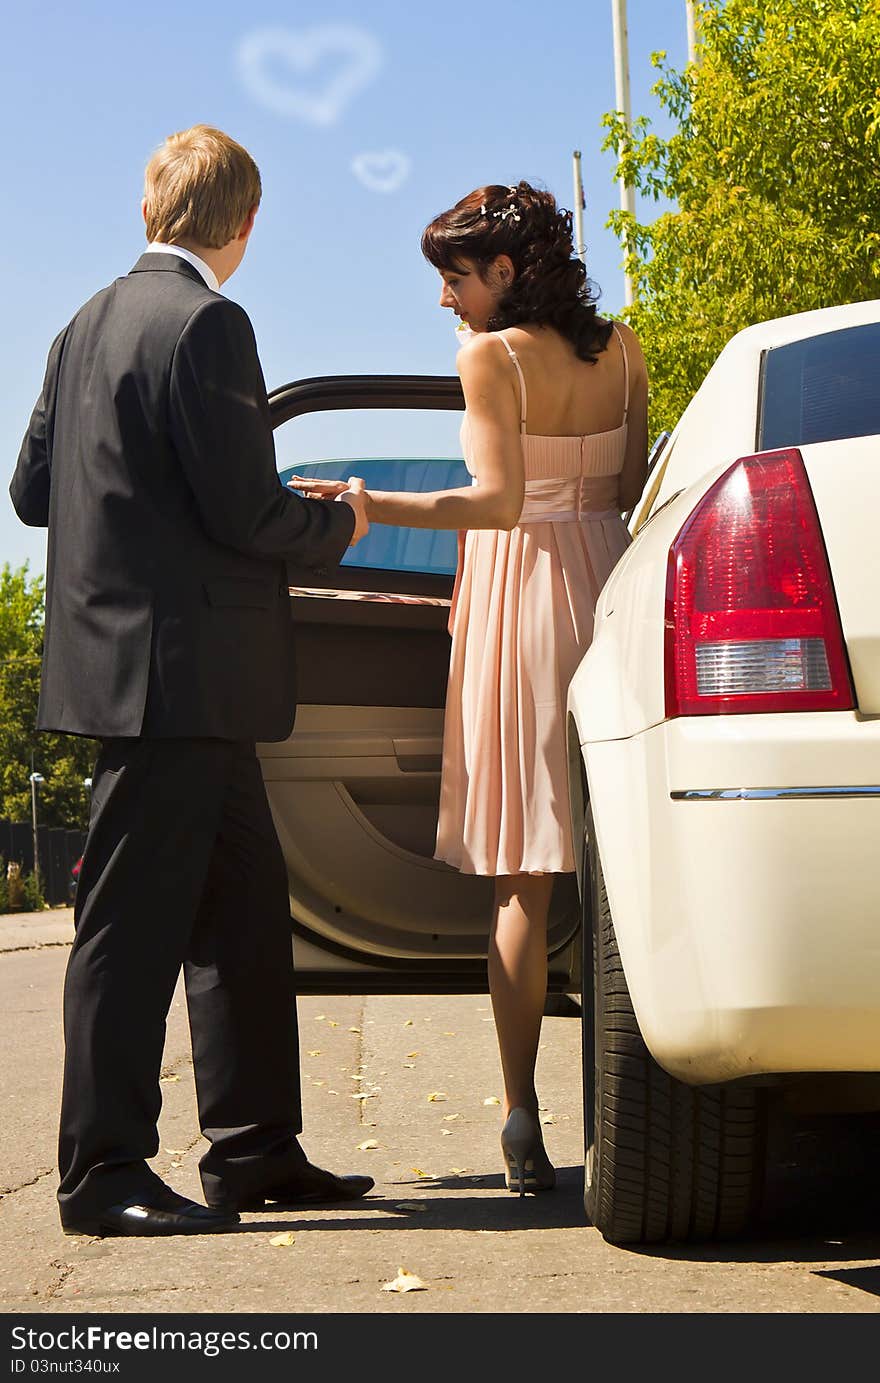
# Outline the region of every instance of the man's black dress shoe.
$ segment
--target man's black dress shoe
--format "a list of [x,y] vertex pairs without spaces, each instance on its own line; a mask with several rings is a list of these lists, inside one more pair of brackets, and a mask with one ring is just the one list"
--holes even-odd
[[276,1184],[236,1196],[205,1196],[210,1206],[226,1210],[241,1211],[258,1211],[270,1202],[285,1206],[355,1200],[365,1195],[375,1184],[371,1177],[363,1175],[339,1176],[305,1161]]
[[232,1210],[205,1207],[164,1187],[157,1191],[151,1188],[149,1192],[133,1196],[83,1220],[61,1221],[65,1234],[85,1234],[95,1236],[144,1236],[194,1234],[227,1230],[239,1223],[239,1215]]

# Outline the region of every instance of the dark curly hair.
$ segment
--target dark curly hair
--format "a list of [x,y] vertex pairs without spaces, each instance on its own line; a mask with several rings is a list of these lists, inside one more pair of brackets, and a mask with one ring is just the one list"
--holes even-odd
[[462,272],[462,257],[475,261],[481,280],[495,256],[508,254],[515,268],[514,282],[497,303],[495,314],[488,320],[487,330],[494,331],[530,322],[551,325],[571,342],[579,358],[596,364],[597,354],[606,348],[613,325],[597,316],[596,296],[581,259],[575,253],[572,236],[572,212],[559,208],[553,195],[522,180],[515,186],[489,185],[476,189],[432,220],[423,233],[421,243],[422,254],[436,269]]

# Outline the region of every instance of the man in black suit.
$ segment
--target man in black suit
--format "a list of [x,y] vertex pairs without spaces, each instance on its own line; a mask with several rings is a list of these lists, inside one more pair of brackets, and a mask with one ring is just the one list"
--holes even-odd
[[[77,893],[74,942],[64,985],[65,1064],[59,1147],[61,1225],[71,1233],[158,1234],[224,1229],[238,1222],[238,1210],[362,1196],[373,1184],[368,1177],[338,1177],[309,1163],[296,1138],[301,1129],[298,1039],[286,869],[269,810],[253,742],[287,738],[296,709],[295,661],[286,561],[324,575],[367,530],[362,494],[347,492],[339,502],[301,499],[279,483],[265,386],[248,315],[218,291],[243,258],[261,194],[259,173],[247,152],[219,130],[200,125],[167,139],[148,163],[143,207],[149,247],[132,269],[85,304],[55,341],[10,489],[22,521],[48,528],[46,628],[38,728],[99,738],[90,825]],[[208,1207],[174,1193],[146,1164],[158,1151],[159,1080],[167,1011],[183,965],[201,1126],[210,1146],[199,1166]]]

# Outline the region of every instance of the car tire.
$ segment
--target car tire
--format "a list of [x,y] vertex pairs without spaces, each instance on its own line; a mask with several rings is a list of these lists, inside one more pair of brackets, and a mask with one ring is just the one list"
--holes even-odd
[[634,1012],[618,948],[589,803],[585,809],[582,904],[585,1208],[589,1221],[613,1244],[676,1242],[733,1238],[753,1227],[759,1213],[766,1155],[767,1113],[764,1090],[736,1083],[692,1087],[670,1076],[653,1059],[642,1038]]

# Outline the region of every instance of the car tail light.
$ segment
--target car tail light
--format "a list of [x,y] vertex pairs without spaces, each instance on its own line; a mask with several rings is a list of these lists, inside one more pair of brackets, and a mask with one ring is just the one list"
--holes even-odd
[[838,611],[818,517],[801,455],[795,448],[741,458],[724,473],[699,502],[670,549],[667,571],[665,642],[666,717],[715,713],[836,710],[853,708],[854,701]]

